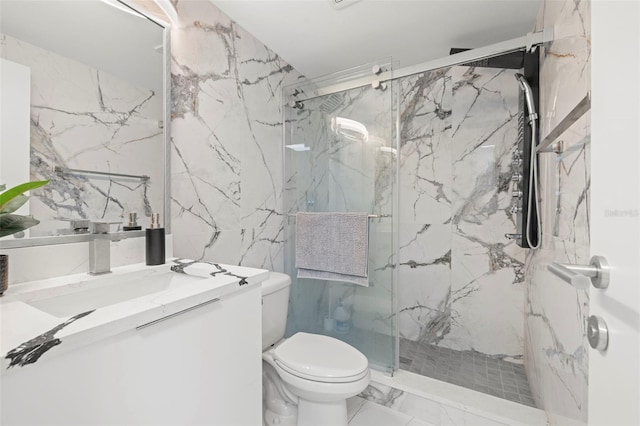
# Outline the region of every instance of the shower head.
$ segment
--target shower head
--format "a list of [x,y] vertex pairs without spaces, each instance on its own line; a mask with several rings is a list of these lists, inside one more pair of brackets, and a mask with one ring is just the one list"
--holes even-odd
[[536,110],[533,99],[533,92],[525,77],[521,73],[516,73],[515,77],[518,81],[522,90],[524,91],[528,110],[530,118],[537,118]]

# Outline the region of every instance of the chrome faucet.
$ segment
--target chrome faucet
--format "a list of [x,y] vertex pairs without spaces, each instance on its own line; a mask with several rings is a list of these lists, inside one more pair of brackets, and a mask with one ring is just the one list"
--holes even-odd
[[110,265],[110,245],[111,241],[119,241],[120,238],[109,233],[110,223],[108,222],[91,222],[90,225],[92,237],[89,243],[89,274],[96,275],[106,274],[111,272]]
[[120,224],[121,222],[96,221],[89,224],[89,234],[87,235],[89,244],[89,274],[94,275],[106,274],[111,272],[110,257],[110,245],[111,241],[116,242],[125,239],[145,236],[145,232],[141,230],[135,230],[120,232],[110,232],[110,225],[115,224]]

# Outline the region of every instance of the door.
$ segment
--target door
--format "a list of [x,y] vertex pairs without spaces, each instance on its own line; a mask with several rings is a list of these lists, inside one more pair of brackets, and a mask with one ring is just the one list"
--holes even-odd
[[590,288],[590,314],[602,317],[608,326],[609,342],[606,351],[591,350],[589,354],[589,425],[640,425],[640,165],[640,2],[594,0],[592,4],[592,138],[591,254],[605,256],[611,268],[610,286],[604,290]]

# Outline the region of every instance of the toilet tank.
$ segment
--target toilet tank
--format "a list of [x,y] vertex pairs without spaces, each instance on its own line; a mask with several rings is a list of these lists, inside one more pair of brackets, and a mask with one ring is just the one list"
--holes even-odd
[[282,273],[270,272],[269,278],[262,282],[262,341],[263,351],[283,338],[285,334],[287,318],[291,279],[288,275]]

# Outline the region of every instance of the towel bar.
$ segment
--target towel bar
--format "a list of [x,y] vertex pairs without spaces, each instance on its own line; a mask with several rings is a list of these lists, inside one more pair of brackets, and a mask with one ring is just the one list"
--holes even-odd
[[59,166],[54,166],[54,172],[61,175],[64,174],[89,174],[109,176],[115,177],[128,178],[139,179],[145,181],[150,180],[150,177],[146,175],[138,175],[124,174],[111,172],[107,172],[88,170],[67,168]]
[[[368,217],[370,219],[380,218],[384,218],[391,217],[391,215],[389,214],[369,214]],[[292,214],[291,213],[287,214],[288,217],[292,217],[295,218],[296,216],[296,214]]]

